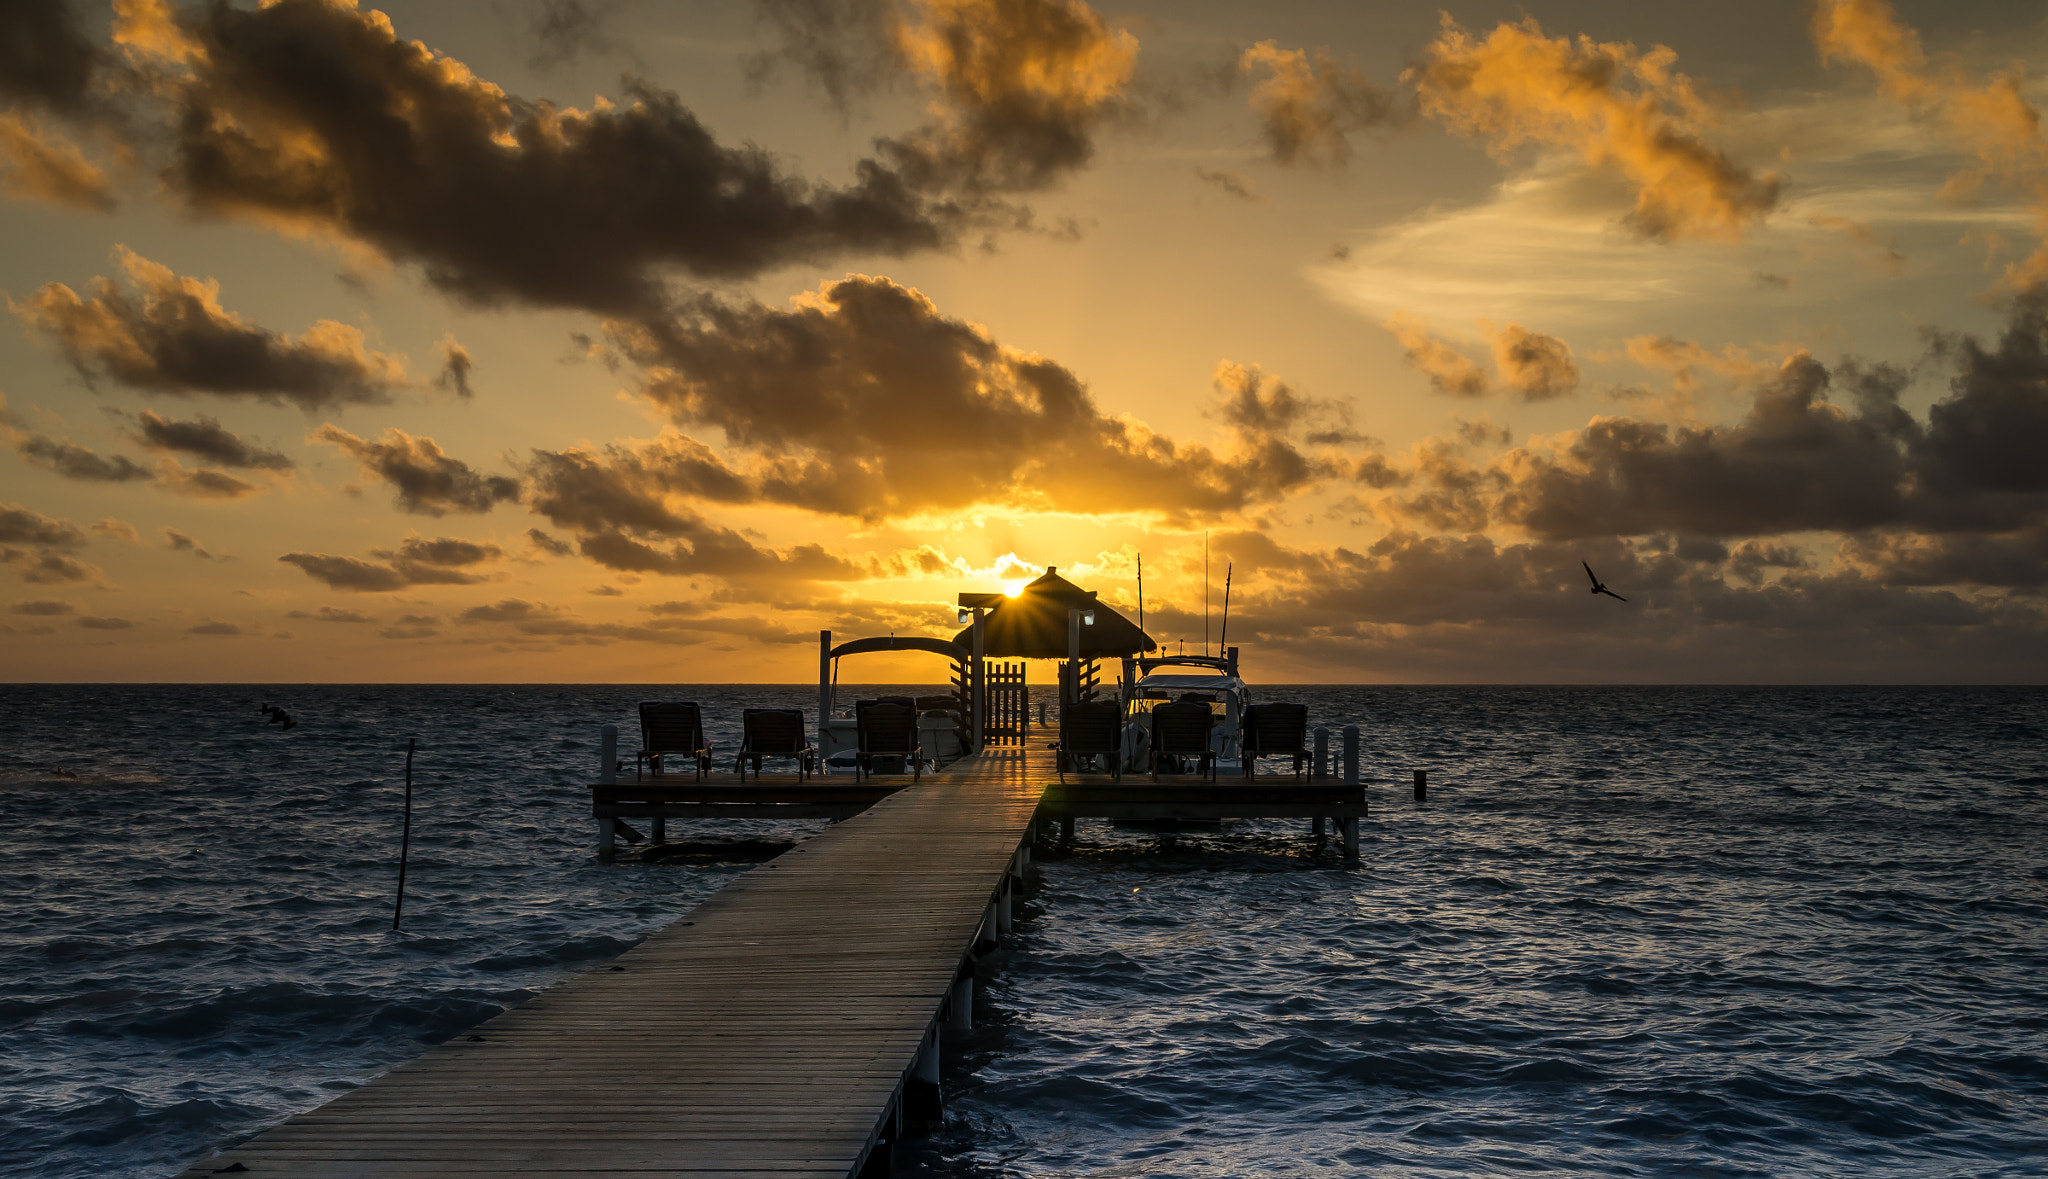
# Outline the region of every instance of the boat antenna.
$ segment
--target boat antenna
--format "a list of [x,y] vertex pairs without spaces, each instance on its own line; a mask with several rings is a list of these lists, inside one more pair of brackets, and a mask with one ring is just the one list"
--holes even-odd
[[1219,654],[1227,651],[1227,636],[1230,600],[1231,594],[1231,581],[1234,565],[1227,561],[1226,582],[1226,592],[1223,607],[1222,627],[1218,645]]
[[1204,539],[1204,584],[1205,598],[1204,635],[1203,654],[1208,656],[1210,639],[1210,616],[1211,612],[1210,599],[1211,588],[1209,538],[1209,533],[1205,530]]
[[1142,574],[1142,555],[1140,552],[1137,556],[1137,586],[1139,626],[1142,633],[1144,627],[1144,612]]

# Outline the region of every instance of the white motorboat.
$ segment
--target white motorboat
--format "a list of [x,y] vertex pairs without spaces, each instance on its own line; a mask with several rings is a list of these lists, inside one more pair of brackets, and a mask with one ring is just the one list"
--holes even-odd
[[1148,773],[1152,770],[1149,713],[1160,704],[1186,700],[1206,701],[1215,717],[1209,745],[1220,774],[1234,770],[1240,765],[1240,733],[1244,710],[1250,703],[1250,691],[1238,673],[1238,649],[1230,646],[1221,657],[1198,655],[1169,655],[1126,659],[1120,694],[1125,723],[1123,766],[1125,772]]

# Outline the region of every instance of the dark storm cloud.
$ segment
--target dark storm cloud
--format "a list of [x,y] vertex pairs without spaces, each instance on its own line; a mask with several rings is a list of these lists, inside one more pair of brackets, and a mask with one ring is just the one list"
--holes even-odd
[[294,461],[277,450],[265,448],[237,436],[212,418],[202,415],[188,421],[165,418],[145,409],[139,416],[136,440],[153,449],[185,453],[225,467],[279,471],[294,469]]
[[84,379],[105,378],[145,391],[242,397],[269,403],[289,402],[309,411],[342,404],[383,402],[406,382],[402,366],[395,358],[367,349],[360,329],[322,320],[294,339],[252,324],[220,306],[218,282],[181,276],[120,246],[114,253],[135,293],[106,278],[95,279],[89,299],[58,282],[45,285],[13,308],[18,316],[58,345]]
[[490,511],[501,502],[516,502],[520,492],[516,479],[482,474],[461,461],[446,455],[432,438],[413,436],[394,426],[376,441],[366,440],[326,423],[308,439],[332,444],[354,456],[365,473],[393,484],[399,506],[409,513],[438,517],[451,512],[482,514]]
[[421,268],[432,283],[471,302],[568,306],[618,312],[657,305],[663,267],[713,279],[746,277],[777,265],[857,251],[896,254],[940,246],[950,238],[947,225],[886,166],[862,160],[849,188],[818,187],[783,173],[763,148],[722,146],[673,93],[629,79],[620,103],[582,112],[513,98],[448,57],[399,36],[384,17],[339,0],[286,0],[251,11],[213,3],[181,17],[197,51],[177,92],[175,160],[167,179],[195,210],[345,235]]
[[491,580],[487,574],[469,571],[503,557],[498,545],[450,538],[425,539],[410,536],[396,549],[369,549],[370,559],[292,551],[277,560],[292,565],[334,589],[356,592],[389,592],[419,585],[471,585]]
[[[984,503],[1091,513],[1144,512],[1179,519],[1225,514],[1279,499],[1335,468],[1332,460],[1302,453],[1311,438],[1238,428],[1227,453],[1173,440],[1126,418],[1105,416],[1075,373],[1052,361],[1002,345],[977,325],[946,317],[923,294],[884,279],[853,275],[783,309],[702,299],[675,317],[608,324],[614,347],[645,370],[641,391],[684,427],[714,426],[747,457],[740,466],[689,438],[664,440],[639,456],[579,457],[579,478],[596,479],[598,464],[612,471],[609,488],[642,515],[658,507],[658,493],[672,492],[731,502],[759,500],[869,520]],[[1246,371],[1227,364],[1218,369],[1218,393],[1228,399],[1229,373]]]
[[63,0],[11,0],[0,7],[0,98],[76,114],[88,105],[94,74],[101,61],[101,51],[80,29],[73,6]]

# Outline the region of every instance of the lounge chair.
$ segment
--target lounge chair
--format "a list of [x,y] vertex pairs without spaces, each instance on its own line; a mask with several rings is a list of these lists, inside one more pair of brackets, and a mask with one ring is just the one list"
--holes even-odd
[[1310,756],[1305,747],[1307,732],[1307,710],[1305,705],[1297,703],[1269,703],[1247,707],[1242,715],[1240,747],[1244,775],[1248,780],[1254,777],[1255,759],[1261,757],[1292,757],[1294,775],[1299,779]]
[[1079,773],[1077,758],[1108,757],[1112,778],[1120,782],[1123,736],[1121,709],[1113,701],[1066,703],[1061,707],[1057,762],[1062,782],[1071,761]]
[[769,709],[744,709],[743,714],[743,737],[735,765],[741,781],[746,782],[747,766],[751,761],[756,776],[760,777],[764,758],[796,759],[800,782],[807,779],[815,766],[816,748],[807,738],[803,711],[799,710]]
[[857,702],[855,707],[857,744],[856,761],[857,780],[865,773],[872,776],[874,759],[880,757],[902,757],[915,780],[921,779],[922,754],[917,711],[913,703],[899,698]]
[[641,768],[651,761],[654,777],[663,777],[663,756],[684,755],[694,759],[696,780],[700,781],[711,768],[712,749],[703,732],[700,708],[697,702],[641,702],[638,707],[642,734],[641,746],[636,758],[636,781],[641,779]]
[[1209,743],[1215,717],[1208,704],[1198,700],[1182,700],[1155,707],[1151,712],[1151,739],[1152,775],[1154,781],[1158,781],[1158,762],[1161,757],[1196,757],[1196,774],[1215,777],[1215,758]]

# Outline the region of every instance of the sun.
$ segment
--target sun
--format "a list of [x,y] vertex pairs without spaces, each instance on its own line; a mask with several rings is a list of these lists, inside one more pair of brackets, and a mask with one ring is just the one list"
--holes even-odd
[[1003,592],[1008,598],[1017,598],[1027,582],[1020,580],[1010,582],[1005,582]]

